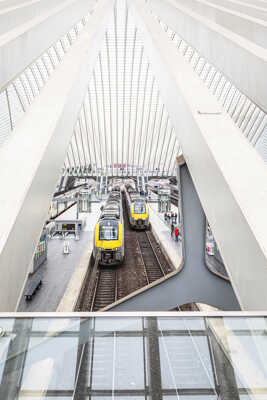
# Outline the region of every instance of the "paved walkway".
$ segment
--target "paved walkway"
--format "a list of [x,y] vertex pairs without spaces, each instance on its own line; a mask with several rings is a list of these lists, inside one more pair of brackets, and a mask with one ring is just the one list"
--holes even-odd
[[[78,266],[85,249],[88,245],[88,241],[93,241],[93,234],[95,226],[100,214],[100,204],[95,202],[92,206],[92,213],[88,214],[83,214],[86,219],[86,225],[83,232],[80,235],[80,240],[68,239],[70,243],[71,253],[67,255],[63,255],[63,245],[64,241],[61,239],[52,239],[48,240],[48,255],[47,260],[36,272],[36,274],[42,274],[42,285],[31,301],[26,302],[24,295],[21,299],[18,309],[21,312],[52,312],[56,311],[58,306],[73,275],[77,266]],[[74,206],[66,212],[67,217],[70,218],[76,219],[76,206]],[[32,277],[30,276],[26,284],[26,288],[30,284]]]
[[[171,238],[171,234],[170,225],[166,223],[164,219],[163,214],[159,214],[157,211],[157,204],[149,204],[150,214],[150,221],[152,226],[152,230],[155,236],[160,243],[164,250],[167,254],[174,268],[178,269],[181,267],[182,259],[182,242],[180,241],[178,242]],[[175,209],[171,210],[177,213],[177,206],[175,211]]]
[[204,258],[205,246],[205,216],[203,211],[197,194],[187,167],[185,164],[181,169],[181,183],[183,207],[185,243],[185,265],[181,272],[157,286],[113,308],[114,311],[164,311],[172,309],[177,306],[191,302],[209,304],[223,310],[241,310],[230,283],[213,275],[208,269],[205,264]]

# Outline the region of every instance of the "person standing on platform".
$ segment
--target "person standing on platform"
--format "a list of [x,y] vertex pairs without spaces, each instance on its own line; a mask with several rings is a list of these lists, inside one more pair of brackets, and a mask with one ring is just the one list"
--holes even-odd
[[177,226],[175,229],[175,237],[176,241],[178,241],[179,235],[179,230]]
[[172,221],[171,228],[171,236],[173,239],[173,235],[175,227],[173,222]]

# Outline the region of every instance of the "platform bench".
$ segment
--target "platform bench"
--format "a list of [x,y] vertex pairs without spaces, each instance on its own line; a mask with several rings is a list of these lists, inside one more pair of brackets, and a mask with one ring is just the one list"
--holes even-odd
[[32,299],[32,297],[40,287],[42,283],[41,277],[40,276],[36,276],[30,284],[25,294],[25,299],[28,301]]

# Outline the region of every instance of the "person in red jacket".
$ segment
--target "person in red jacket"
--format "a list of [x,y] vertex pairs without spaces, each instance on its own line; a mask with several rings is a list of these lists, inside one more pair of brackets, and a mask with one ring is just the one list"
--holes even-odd
[[178,240],[179,235],[179,231],[178,227],[176,227],[174,232],[175,234],[175,238],[177,242]]

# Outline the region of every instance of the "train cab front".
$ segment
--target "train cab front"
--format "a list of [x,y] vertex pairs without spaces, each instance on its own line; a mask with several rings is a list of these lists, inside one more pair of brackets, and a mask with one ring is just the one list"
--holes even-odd
[[146,202],[142,200],[140,200],[132,203],[131,208],[131,214],[133,222],[134,228],[138,230],[144,230],[149,228],[149,219],[148,206]]
[[114,266],[120,264],[123,260],[124,253],[123,248],[123,241],[122,224],[119,220],[115,220],[109,219],[108,220],[104,219],[105,220],[100,220],[96,227],[95,238],[95,249],[99,254],[99,264],[105,266]]

